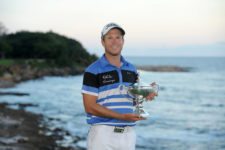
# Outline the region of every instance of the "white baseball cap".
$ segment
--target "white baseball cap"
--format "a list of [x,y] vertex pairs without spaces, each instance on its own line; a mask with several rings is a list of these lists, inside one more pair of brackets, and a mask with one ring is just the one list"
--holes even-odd
[[125,36],[125,32],[123,28],[117,24],[115,23],[109,23],[103,27],[101,34],[101,38],[102,38],[112,29],[116,28],[120,30],[123,36],[124,34]]

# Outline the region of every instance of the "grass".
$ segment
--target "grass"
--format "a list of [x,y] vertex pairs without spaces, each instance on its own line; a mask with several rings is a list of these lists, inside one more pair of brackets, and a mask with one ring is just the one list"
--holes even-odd
[[14,64],[14,60],[12,59],[0,59],[0,65],[2,66],[6,66],[6,67],[11,65]]
[[[55,67],[60,67],[59,65],[56,64],[55,60],[51,59],[0,59],[0,68],[1,66],[5,67],[9,67],[15,65],[25,65],[29,66],[33,68],[37,68],[41,69]],[[80,67],[84,67],[78,64],[74,63],[73,66]],[[62,67],[66,67],[64,66],[60,66]]]
[[57,65],[53,65],[55,64],[50,61],[52,60],[38,59],[0,59],[0,66],[7,67],[17,64],[20,65],[28,65],[32,67],[38,68],[42,69],[40,68],[44,68],[53,67]]

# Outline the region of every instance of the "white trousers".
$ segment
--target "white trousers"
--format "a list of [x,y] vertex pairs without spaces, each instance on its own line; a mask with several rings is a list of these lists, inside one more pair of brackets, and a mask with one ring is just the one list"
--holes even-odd
[[114,132],[115,127],[114,126],[100,125],[93,125],[95,126],[91,126],[91,127],[88,134],[87,143],[87,149],[90,150],[135,150],[136,138],[136,134],[134,128],[135,127],[125,127],[124,132],[118,133],[119,132]]

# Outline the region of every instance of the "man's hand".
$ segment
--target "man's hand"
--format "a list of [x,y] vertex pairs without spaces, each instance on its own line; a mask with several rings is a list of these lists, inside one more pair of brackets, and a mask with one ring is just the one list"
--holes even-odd
[[96,103],[97,98],[98,97],[87,94],[83,94],[83,99],[85,110],[86,112],[96,116],[111,118],[114,118],[122,120],[131,121],[135,121],[144,120],[144,118],[139,116],[140,115],[132,114],[121,114],[113,111]]
[[146,119],[136,114],[122,114],[121,117],[122,115],[121,120],[131,121],[135,121],[144,120]]
[[[159,95],[157,94],[159,93],[151,93],[145,98],[150,101],[154,100],[154,97]],[[149,85],[153,86],[157,84],[156,83],[154,82]]]

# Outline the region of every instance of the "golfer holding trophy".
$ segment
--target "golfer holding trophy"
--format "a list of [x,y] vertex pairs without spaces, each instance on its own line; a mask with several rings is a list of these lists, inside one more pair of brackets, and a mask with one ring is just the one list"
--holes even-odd
[[87,150],[135,150],[136,138],[136,133],[134,127],[137,121],[145,120],[149,115],[143,108],[143,102],[147,100],[153,100],[156,95],[157,97],[158,87],[154,82],[148,86],[144,86],[140,84],[140,77],[137,77],[137,71],[135,66],[127,61],[121,54],[124,43],[125,30],[117,24],[113,23],[109,23],[103,27],[101,34],[101,42],[104,49],[104,55],[86,68],[83,78],[82,93],[83,99],[83,103],[87,117],[87,122],[90,126],[87,138]]

